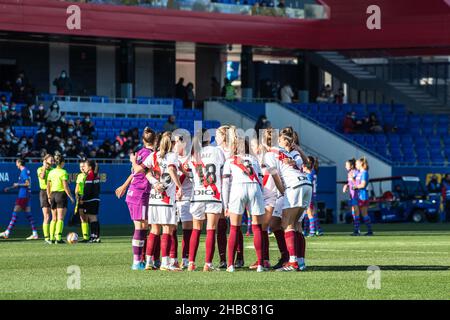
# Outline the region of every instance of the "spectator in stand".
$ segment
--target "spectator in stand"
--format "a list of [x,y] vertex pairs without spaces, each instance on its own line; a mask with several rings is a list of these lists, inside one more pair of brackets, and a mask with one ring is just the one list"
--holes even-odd
[[176,124],[176,117],[174,115],[170,115],[168,119],[166,123],[165,123],[163,127],[164,131],[173,131],[177,129],[179,127]]
[[337,94],[335,94],[334,99],[334,103],[338,104],[342,104],[344,103],[344,99],[345,95],[343,89],[344,88],[339,88]]
[[329,99],[328,98],[325,90],[322,90],[319,96],[316,98],[316,102],[319,103],[325,103],[329,101]]
[[224,78],[224,85],[221,92],[222,97],[224,97],[228,100],[234,100],[236,97],[236,91],[230,80],[228,78]]
[[10,107],[9,109],[8,120],[10,125],[13,126],[19,125],[20,117],[19,113],[18,113],[16,108],[16,104],[13,102]]
[[32,126],[34,122],[34,115],[33,108],[34,110],[34,105],[28,104],[26,106],[22,108],[21,114],[22,122],[22,126]]
[[34,148],[39,150],[44,148],[46,146],[47,132],[45,125],[43,125],[36,133],[34,137]]
[[93,139],[91,136],[88,140],[86,145],[84,149],[84,153],[89,155],[93,150],[94,152],[96,148],[95,148]]
[[371,113],[369,117],[369,128],[368,132],[375,133],[382,133],[383,131],[383,129],[378,120],[376,115],[373,113]]
[[260,130],[266,129],[271,127],[270,121],[268,121],[267,117],[264,115],[260,115],[255,125],[255,129],[258,139],[260,135]]
[[189,82],[186,87],[186,100],[185,107],[192,108],[194,107],[195,96],[194,91],[194,87],[193,83]]
[[45,122],[45,117],[46,113],[45,108],[42,102],[40,103],[39,104],[37,110],[34,110],[33,120],[39,125],[44,124]]
[[430,194],[435,194],[440,193],[442,189],[441,185],[438,180],[438,177],[435,175],[434,174],[427,185],[427,192]]
[[351,113],[349,112],[348,112],[345,117],[343,123],[343,132],[349,134],[354,133],[355,131],[355,120]]
[[178,81],[175,86],[175,96],[176,98],[182,100],[184,103],[186,100],[186,88],[184,85],[184,78],[180,77]]
[[2,108],[1,112],[2,111],[6,111],[4,109],[4,107],[8,107],[9,104],[7,99],[6,94],[5,96],[4,94],[0,96],[0,105]]
[[284,83],[286,84],[281,88],[281,99],[282,103],[292,103],[292,99],[294,96],[294,94],[291,87],[288,83]]
[[72,92],[72,84],[71,80],[68,76],[66,71],[64,69],[60,74],[59,78],[54,79],[53,83],[54,87],[55,85],[57,90],[57,95],[61,96],[70,95]]
[[221,94],[220,84],[216,77],[212,77],[211,80],[211,96],[214,97],[219,97]]
[[442,197],[444,206],[445,214],[443,223],[444,222],[450,222],[450,174],[446,174],[442,181]]
[[277,7],[280,8],[285,8],[286,7],[285,2],[285,0],[279,0]]
[[93,134],[94,131],[95,133],[95,127],[93,122],[91,121],[90,116],[86,116],[82,125],[82,131],[83,135],[85,135],[89,136]]
[[124,130],[122,130],[116,138],[116,142],[119,143],[120,148],[122,148],[122,146],[126,143],[127,139],[126,134]]
[[54,101],[51,105],[49,109],[47,111],[45,117],[47,123],[51,125],[55,125],[61,120],[61,116],[59,104],[55,101]]

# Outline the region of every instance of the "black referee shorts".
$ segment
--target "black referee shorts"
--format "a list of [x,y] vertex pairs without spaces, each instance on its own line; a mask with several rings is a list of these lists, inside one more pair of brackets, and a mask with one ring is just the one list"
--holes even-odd
[[98,215],[100,201],[90,201],[88,202],[84,202],[83,205],[84,213],[87,215]]
[[42,208],[50,208],[50,203],[48,198],[47,191],[45,190],[40,190],[39,196],[40,202],[41,209]]
[[68,198],[65,192],[52,192],[51,195],[50,203],[51,205],[51,209],[62,209],[67,208],[68,204]]

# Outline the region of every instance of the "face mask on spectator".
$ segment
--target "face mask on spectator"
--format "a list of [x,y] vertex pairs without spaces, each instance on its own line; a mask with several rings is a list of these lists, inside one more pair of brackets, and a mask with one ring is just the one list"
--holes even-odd
[[67,144],[68,142],[68,145],[72,145],[73,143],[73,141],[72,140],[68,140]]
[[68,130],[69,133],[73,133],[74,129],[71,127],[69,127]]
[[66,74],[64,73],[62,73],[61,76],[61,78],[64,78],[62,79],[66,78]]
[[12,132],[11,131],[10,129],[6,129],[5,133],[8,135]]
[[17,140],[16,138],[11,141],[15,144],[19,143],[18,142],[18,138]]
[[89,123],[90,122],[90,118],[86,118],[85,121]]
[[43,105],[39,105],[39,110],[44,110],[44,106]]
[[88,145],[92,146],[93,145],[93,141],[88,141]]
[[10,135],[6,135],[5,138],[5,139],[7,142],[11,142],[12,139]]
[[61,128],[57,128],[56,131],[57,133],[61,133],[61,131],[62,133]]
[[126,155],[122,152],[121,154],[120,152],[120,158],[124,158],[125,156]]

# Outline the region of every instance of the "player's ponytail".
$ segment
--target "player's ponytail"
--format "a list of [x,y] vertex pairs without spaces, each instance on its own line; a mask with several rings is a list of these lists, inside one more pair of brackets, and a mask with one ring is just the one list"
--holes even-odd
[[237,128],[234,126],[230,126],[228,130],[229,146],[232,156],[238,154],[239,145],[239,141],[237,133]]
[[86,162],[89,168],[94,172],[95,176],[99,175],[98,174],[98,170],[99,170],[97,162],[94,160],[87,160]]
[[172,149],[171,132],[167,131],[168,132],[164,132],[161,138],[159,145],[159,156],[160,158],[164,158]]

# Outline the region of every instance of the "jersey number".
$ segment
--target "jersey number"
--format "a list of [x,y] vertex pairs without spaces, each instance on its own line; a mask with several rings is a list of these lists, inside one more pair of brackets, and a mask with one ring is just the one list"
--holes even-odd
[[204,181],[207,185],[211,185],[216,183],[217,179],[216,172],[216,166],[213,164],[209,164],[207,165],[206,165],[204,169],[203,169],[202,165],[197,165],[196,167],[196,171],[201,181]]

